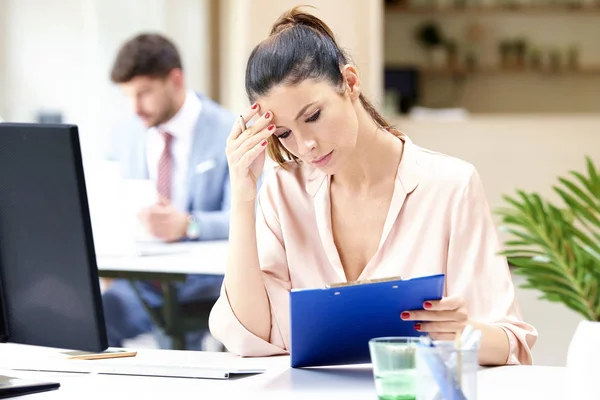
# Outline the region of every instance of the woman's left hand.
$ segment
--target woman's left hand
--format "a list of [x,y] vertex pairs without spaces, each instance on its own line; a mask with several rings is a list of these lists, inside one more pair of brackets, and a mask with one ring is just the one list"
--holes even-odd
[[427,301],[423,304],[424,310],[408,310],[401,313],[402,320],[409,321],[415,321],[415,329],[420,332],[428,332],[434,340],[454,340],[457,332],[461,332],[468,323],[469,320],[464,301],[461,297],[445,297],[440,300],[435,300]]

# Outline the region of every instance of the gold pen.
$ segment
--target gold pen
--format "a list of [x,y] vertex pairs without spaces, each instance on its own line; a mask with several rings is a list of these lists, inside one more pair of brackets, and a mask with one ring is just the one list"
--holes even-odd
[[242,134],[247,128],[247,127],[243,118],[241,114],[238,118],[238,123],[240,127]]

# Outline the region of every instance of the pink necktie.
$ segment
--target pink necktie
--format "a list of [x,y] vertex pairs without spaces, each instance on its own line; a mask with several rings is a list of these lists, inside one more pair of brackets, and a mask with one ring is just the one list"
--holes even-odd
[[[171,199],[172,162],[171,145],[172,139],[172,135],[166,132],[162,131],[160,133],[164,140],[164,147],[158,162],[157,181],[157,190],[159,195],[169,200]],[[160,292],[162,292],[162,285],[161,281],[152,281],[151,284]]]
[[172,166],[173,162],[171,150],[171,145],[173,136],[166,132],[160,132],[164,140],[164,147],[158,162],[157,184],[157,188],[159,195],[169,200],[171,199]]

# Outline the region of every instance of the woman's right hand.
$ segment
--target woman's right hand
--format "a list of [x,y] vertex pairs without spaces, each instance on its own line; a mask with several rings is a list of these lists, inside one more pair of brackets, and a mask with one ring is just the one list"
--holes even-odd
[[256,116],[259,115],[254,124],[243,131],[238,117],[231,131],[227,144],[226,153],[228,161],[232,194],[232,202],[242,203],[255,201],[257,193],[257,182],[263,170],[265,161],[265,151],[267,147],[267,140],[276,130],[274,125],[269,123],[273,118],[272,112],[267,111],[261,117],[259,104],[254,104],[241,116],[246,124]]

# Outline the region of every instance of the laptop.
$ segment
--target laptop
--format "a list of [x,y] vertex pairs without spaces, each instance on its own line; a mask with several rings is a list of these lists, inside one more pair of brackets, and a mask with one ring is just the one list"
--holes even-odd
[[129,179],[123,179],[119,162],[100,160],[84,161],[84,169],[94,241],[97,257],[126,257],[164,255],[181,253],[187,250],[179,246],[173,246],[165,243],[147,233],[137,215],[144,208],[156,203],[157,199],[155,184],[151,180]]
[[20,378],[16,378],[8,376],[0,376],[0,399],[15,397],[19,397],[25,395],[43,392],[51,390],[55,390],[59,388],[60,384],[56,382],[45,382]]

